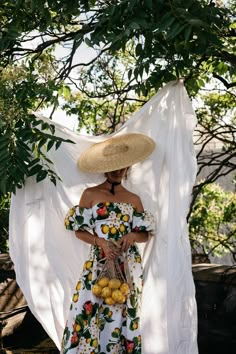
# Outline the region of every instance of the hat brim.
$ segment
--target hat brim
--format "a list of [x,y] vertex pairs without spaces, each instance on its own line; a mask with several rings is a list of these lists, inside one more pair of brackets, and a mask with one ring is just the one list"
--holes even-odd
[[149,137],[143,134],[137,133],[131,133],[110,138],[102,142],[93,145],[81,154],[78,160],[78,166],[80,170],[84,172],[97,173],[101,173],[108,172],[131,166],[132,165],[143,160],[149,156],[154,150],[156,145],[154,141]]

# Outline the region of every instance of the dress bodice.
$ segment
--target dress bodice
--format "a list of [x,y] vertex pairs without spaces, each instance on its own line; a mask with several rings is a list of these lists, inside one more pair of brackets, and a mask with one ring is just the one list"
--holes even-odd
[[70,209],[66,215],[65,220],[65,225],[67,229],[76,231],[79,230],[86,230],[91,232],[92,228],[99,237],[108,238],[113,238],[117,240],[124,235],[132,231],[138,232],[141,231],[153,231],[154,227],[154,217],[149,211],[138,212],[131,203],[117,202],[110,202],[101,202],[94,205],[90,208],[82,208],[78,206],[75,206]]

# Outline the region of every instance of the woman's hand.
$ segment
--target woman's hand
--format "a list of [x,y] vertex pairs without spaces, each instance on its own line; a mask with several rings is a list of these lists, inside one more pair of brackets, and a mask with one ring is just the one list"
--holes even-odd
[[121,247],[121,252],[126,252],[129,248],[129,247],[133,246],[135,241],[136,241],[136,234],[132,232],[129,233],[125,235],[117,242]]
[[117,250],[114,245],[111,245],[111,243],[104,239],[101,238],[97,239],[97,245],[102,248],[103,251],[107,259],[116,259],[119,255],[120,257],[120,251],[117,247]]

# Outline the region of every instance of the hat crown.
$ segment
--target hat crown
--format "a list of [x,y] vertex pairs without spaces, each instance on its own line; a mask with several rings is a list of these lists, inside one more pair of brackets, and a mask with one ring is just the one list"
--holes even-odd
[[129,149],[128,145],[124,143],[116,144],[112,144],[112,143],[106,146],[105,147],[103,151],[103,155],[106,156],[112,156],[124,153],[128,151]]

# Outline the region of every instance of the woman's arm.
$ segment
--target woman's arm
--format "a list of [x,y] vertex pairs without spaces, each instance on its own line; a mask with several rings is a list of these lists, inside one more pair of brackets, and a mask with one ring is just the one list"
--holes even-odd
[[121,252],[127,251],[129,247],[133,246],[135,242],[136,243],[143,243],[148,241],[148,232],[130,232],[122,237],[118,242],[121,246]]
[[80,231],[75,231],[75,233],[76,237],[86,243],[100,247],[103,251],[105,255],[108,259],[113,259],[117,258],[120,254],[120,252],[115,250],[111,248],[108,241],[104,239],[90,233],[91,232],[86,231],[78,230]]

